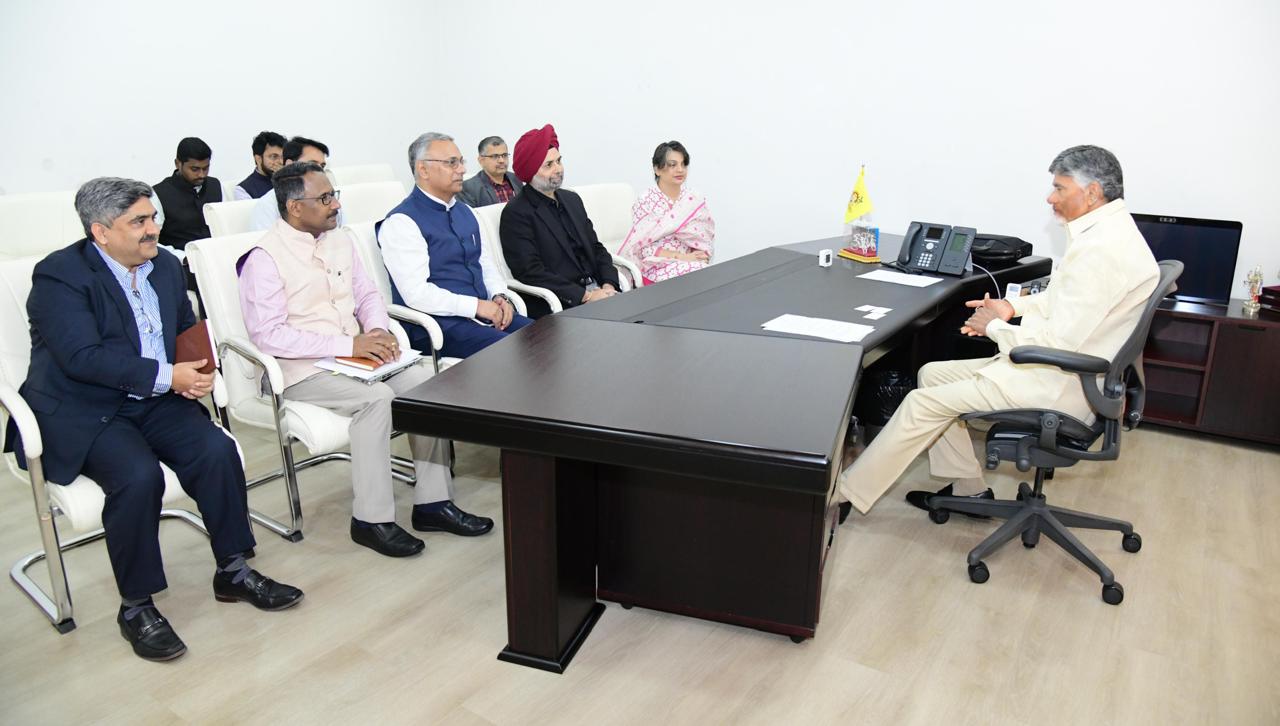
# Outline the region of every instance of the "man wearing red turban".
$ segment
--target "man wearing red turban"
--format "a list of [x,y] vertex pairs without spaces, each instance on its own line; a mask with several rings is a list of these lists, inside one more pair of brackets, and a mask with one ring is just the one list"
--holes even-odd
[[[615,295],[620,285],[610,254],[599,241],[581,199],[576,193],[562,188],[564,173],[557,134],[550,124],[524,133],[515,144],[512,169],[517,176],[537,193],[525,191],[507,203],[501,215],[500,234],[505,258],[515,278],[525,284],[547,288],[555,294],[565,309]],[[551,308],[544,300],[534,298],[527,300],[529,316],[536,318],[549,313]]]

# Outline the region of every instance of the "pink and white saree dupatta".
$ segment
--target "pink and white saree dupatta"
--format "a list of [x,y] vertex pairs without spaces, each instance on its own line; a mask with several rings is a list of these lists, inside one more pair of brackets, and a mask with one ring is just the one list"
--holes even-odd
[[618,252],[638,265],[647,282],[658,282],[706,267],[708,262],[683,260],[660,256],[661,249],[684,254],[699,251],[712,255],[715,232],[715,224],[708,210],[705,198],[685,187],[674,203],[655,185],[642,194],[633,205],[633,226]]

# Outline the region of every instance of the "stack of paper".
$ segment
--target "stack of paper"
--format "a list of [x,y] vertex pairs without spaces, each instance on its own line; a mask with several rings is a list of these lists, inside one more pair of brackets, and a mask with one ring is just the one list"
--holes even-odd
[[890,308],[886,308],[869,305],[864,305],[856,308],[857,311],[866,313],[864,319],[877,320],[881,319],[893,310]]
[[401,370],[413,364],[419,359],[423,357],[419,351],[411,349],[402,349],[400,357],[397,361],[386,363],[373,370],[367,370],[339,362],[332,357],[327,358],[316,361],[315,366],[324,370],[330,371],[368,382],[380,381]]
[[884,269],[880,269],[857,276],[860,278],[916,287],[925,287],[941,281],[942,278],[903,273]]
[[874,331],[873,327],[849,322],[789,314],[785,314],[762,324],[762,328],[770,331],[815,337],[848,343],[861,341],[867,334]]

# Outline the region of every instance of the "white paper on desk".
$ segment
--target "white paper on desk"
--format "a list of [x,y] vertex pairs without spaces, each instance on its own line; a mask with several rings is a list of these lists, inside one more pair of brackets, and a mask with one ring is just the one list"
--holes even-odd
[[402,349],[398,360],[391,363],[386,363],[373,370],[366,370],[338,362],[332,357],[319,360],[314,363],[316,367],[367,382],[378,381],[382,380],[413,364],[424,356],[419,351],[411,349]]
[[849,322],[788,314],[784,314],[761,325],[765,330],[822,338],[846,343],[860,341],[869,333],[874,331],[874,327]]
[[942,281],[942,278],[903,273],[884,269],[880,269],[857,276],[860,278],[916,287],[926,287],[935,283]]

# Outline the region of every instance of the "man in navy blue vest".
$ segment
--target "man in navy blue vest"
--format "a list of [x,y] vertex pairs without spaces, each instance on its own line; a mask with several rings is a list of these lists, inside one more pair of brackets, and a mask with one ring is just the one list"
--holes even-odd
[[[459,201],[465,170],[464,158],[451,137],[438,133],[425,133],[409,146],[409,160],[417,187],[378,224],[377,237],[392,281],[394,302],[428,313],[437,320],[444,334],[443,356],[464,358],[527,326],[531,321],[515,312],[506,284],[481,239],[478,221],[469,207]],[[427,332],[419,326],[405,325],[415,349],[430,350]]]
[[258,199],[273,191],[272,174],[284,166],[284,148],[286,141],[283,135],[269,131],[261,131],[252,141],[251,147],[255,169],[235,187],[233,194],[234,200]]
[[[207,410],[197,401],[212,389],[213,375],[198,372],[207,361],[174,362],[176,336],[196,323],[185,289],[183,271],[175,256],[159,248],[151,188],[141,181],[99,177],[81,187],[74,202],[88,237],[55,252],[36,265],[27,306],[32,344],[29,373],[19,391],[34,412],[44,443],[42,462],[47,481],[67,485],[81,473],[93,479],[106,493],[102,516],[109,558],[123,602],[117,618],[121,633],[141,658],[166,661],[185,653],[185,646],[150,598],[167,587],[157,535],[164,483],[160,462],[174,470],[183,489],[196,501],[209,535],[217,567],[213,576],[213,592],[219,601],[247,601],[261,609],[278,610],[297,604],[303,592],[260,575],[245,563],[255,543],[248,521],[244,472],[233,439],[210,421]],[[11,420],[5,450],[23,451],[16,429]]]

